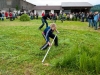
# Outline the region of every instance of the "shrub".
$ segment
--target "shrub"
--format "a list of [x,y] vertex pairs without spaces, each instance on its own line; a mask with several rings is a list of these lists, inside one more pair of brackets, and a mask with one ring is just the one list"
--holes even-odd
[[20,21],[30,21],[30,19],[28,15],[27,14],[23,14],[22,16],[21,14]]

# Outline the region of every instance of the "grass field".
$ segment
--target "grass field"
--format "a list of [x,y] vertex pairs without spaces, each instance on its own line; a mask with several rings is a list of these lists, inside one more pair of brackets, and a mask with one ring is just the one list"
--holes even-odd
[[[0,75],[100,75],[100,30],[94,30],[93,28],[89,27],[88,28],[88,23],[84,22],[74,21],[64,21],[64,23],[61,23],[61,21],[58,21],[56,22],[58,30],[59,30],[60,34],[58,34],[59,41],[59,45],[60,46],[56,47],[53,45],[45,61],[45,63],[49,63],[53,66],[44,66],[41,62],[47,50],[43,51],[42,52],[39,48],[45,43],[45,41],[41,34],[45,27],[45,26],[41,29],[43,30],[38,30],[38,28],[41,24],[41,20],[35,20],[26,22],[22,22],[18,20],[14,21],[5,20],[4,22],[0,21]],[[48,21],[49,24],[52,22]]]

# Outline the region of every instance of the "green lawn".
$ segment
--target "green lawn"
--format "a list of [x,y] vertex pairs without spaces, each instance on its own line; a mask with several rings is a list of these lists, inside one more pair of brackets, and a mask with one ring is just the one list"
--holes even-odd
[[[39,48],[45,43],[45,41],[41,34],[45,27],[45,26],[41,29],[43,30],[38,30],[38,28],[41,24],[41,20],[35,20],[26,22],[22,22],[18,20],[14,21],[5,20],[4,22],[0,21],[0,75],[100,75],[100,30],[94,30],[93,28],[89,27],[88,28],[88,23],[84,22],[66,21],[65,20],[62,24],[60,20],[56,22],[58,30],[59,30],[60,34],[58,34],[59,41],[59,45],[60,46],[56,47],[53,45],[45,61],[45,63],[49,63],[53,66],[44,66],[41,62],[47,50],[43,51],[42,52]],[[49,25],[51,22],[52,21],[48,21]]]

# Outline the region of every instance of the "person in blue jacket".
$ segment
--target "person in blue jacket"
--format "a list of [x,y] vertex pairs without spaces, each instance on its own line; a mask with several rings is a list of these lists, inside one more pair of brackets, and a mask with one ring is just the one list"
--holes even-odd
[[[46,41],[46,42],[40,49],[40,50],[44,50],[48,48],[50,46],[51,46],[50,40],[49,37],[53,39],[54,39],[55,35],[53,33],[55,30],[58,34],[59,33],[56,28],[56,24],[54,23],[53,23],[45,29],[42,34]],[[54,41],[55,46],[58,46],[58,38],[57,35]]]
[[98,29],[98,25],[97,25],[99,18],[98,12],[95,12],[94,19],[94,29],[97,30]]

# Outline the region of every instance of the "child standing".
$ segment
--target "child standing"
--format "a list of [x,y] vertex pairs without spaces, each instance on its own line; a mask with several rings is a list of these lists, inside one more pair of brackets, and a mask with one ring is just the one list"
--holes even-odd
[[[49,37],[53,39],[54,39],[55,35],[53,33],[55,30],[58,34],[59,33],[56,28],[56,24],[54,23],[51,24],[51,25],[44,30],[42,34],[44,38],[46,41],[46,43],[39,49],[43,50],[47,49],[50,45],[51,46],[50,40]],[[58,46],[58,38],[57,35],[54,41],[55,46]]]

